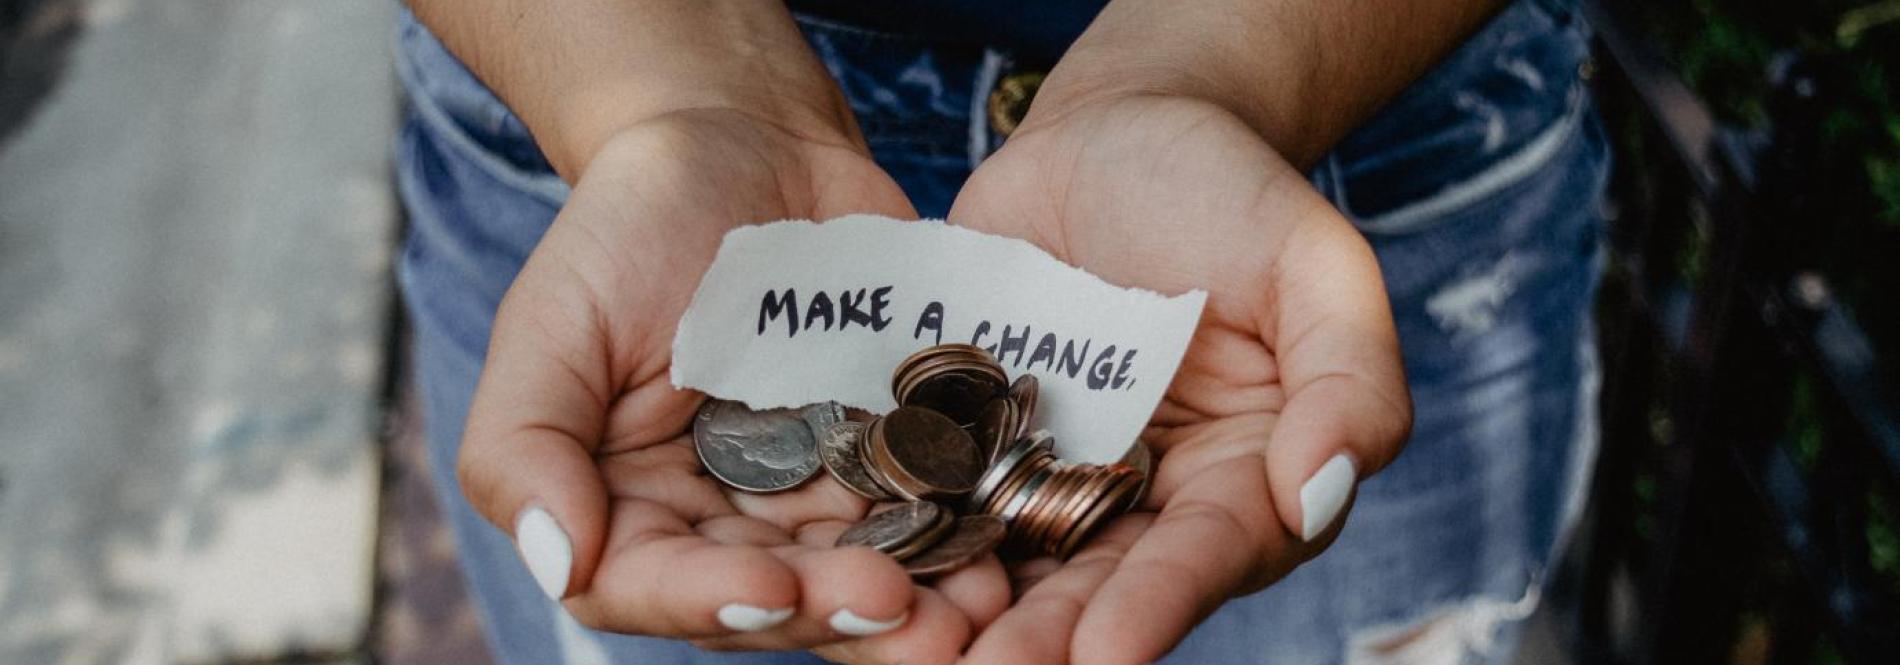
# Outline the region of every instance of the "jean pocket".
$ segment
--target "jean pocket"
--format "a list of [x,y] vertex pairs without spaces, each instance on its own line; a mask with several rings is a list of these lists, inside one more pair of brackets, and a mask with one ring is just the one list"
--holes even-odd
[[1460,49],[1336,147],[1326,163],[1341,211],[1370,227],[1417,227],[1417,220],[1406,223],[1378,221],[1418,207],[1436,199],[1456,198],[1465,184],[1502,174],[1527,172],[1526,165],[1574,130],[1588,96],[1579,71],[1589,51],[1580,24],[1535,0],[1520,0],[1491,22]]
[[544,201],[557,204],[565,200],[568,187],[557,176],[522,121],[404,7],[398,17],[395,49],[397,73],[407,92],[415,121],[457,156],[475,164],[498,181]]

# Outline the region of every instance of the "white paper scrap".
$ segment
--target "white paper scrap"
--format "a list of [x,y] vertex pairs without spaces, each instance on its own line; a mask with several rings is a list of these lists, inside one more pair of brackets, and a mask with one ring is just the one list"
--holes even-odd
[[1034,428],[1047,428],[1055,435],[1058,453],[1066,459],[1099,463],[1117,460],[1141,432],[1172,379],[1196,327],[1206,294],[1198,290],[1170,298],[1151,291],[1116,287],[1021,240],[990,235],[936,221],[906,222],[873,215],[853,215],[821,223],[791,220],[729,231],[678,327],[673,350],[672,383],[759,408],[798,406],[830,399],[881,414],[897,407],[890,392],[891,373],[899,361],[917,350],[939,343],[973,343],[992,352],[1012,378],[1028,371],[1041,385]]

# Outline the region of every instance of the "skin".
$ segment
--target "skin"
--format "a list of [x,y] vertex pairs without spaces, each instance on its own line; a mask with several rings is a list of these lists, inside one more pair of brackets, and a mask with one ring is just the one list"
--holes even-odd
[[[1148,506],[1119,520],[1069,562],[1032,561],[1006,573],[993,557],[927,587],[913,585],[895,563],[866,549],[831,549],[829,542],[869,506],[826,477],[785,495],[751,496],[726,491],[696,467],[687,427],[702,395],[669,386],[672,331],[725,231],[741,224],[862,212],[916,217],[898,187],[872,163],[849,111],[781,5],[760,0],[573,0],[557,10],[529,0],[411,0],[417,15],[521,117],[574,192],[502,301],[462,445],[459,474],[472,505],[505,531],[525,506],[545,507],[573,541],[575,557],[563,604],[580,622],[602,630],[683,639],[714,649],[810,649],[837,662],[980,663],[1131,663],[1155,660],[1226,599],[1267,586],[1329,544],[1340,521],[1310,542],[1300,539],[1299,487],[1333,454],[1348,454],[1363,478],[1395,456],[1408,431],[1411,409],[1377,265],[1366,244],[1298,172],[1478,25],[1495,2],[1344,3],[1313,0],[1112,3],[1055,69],[1019,131],[972,175],[950,215],[952,222],[1029,241],[1114,283],[1174,293],[1197,287],[1209,292],[1207,312],[1148,433],[1161,455]],[[786,624],[755,633],[733,633],[715,620],[717,608],[729,603],[798,608]],[[909,616],[900,628],[866,639],[837,634],[825,621],[839,607],[876,620]]]

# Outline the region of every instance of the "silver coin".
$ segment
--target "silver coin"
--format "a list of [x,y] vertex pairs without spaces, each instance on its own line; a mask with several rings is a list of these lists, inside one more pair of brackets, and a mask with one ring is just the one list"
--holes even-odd
[[938,505],[926,502],[912,502],[870,516],[842,532],[835,543],[838,547],[867,546],[889,554],[907,550],[914,553],[933,544],[947,534],[950,523],[949,514]]
[[848,419],[845,409],[840,403],[833,401],[828,401],[809,405],[800,410],[801,417],[806,421],[812,432],[815,440],[822,441],[825,434],[833,425],[843,422]]
[[702,463],[714,477],[737,490],[759,493],[778,492],[796,487],[812,477],[822,465],[816,440],[800,411],[791,409],[753,410],[738,402],[723,400],[709,400],[696,415],[693,436],[696,451]]
[[845,421],[832,424],[819,439],[819,451],[823,464],[835,480],[851,491],[871,501],[886,501],[895,498],[880,486],[867,469],[859,452],[859,441],[865,433],[865,423]]

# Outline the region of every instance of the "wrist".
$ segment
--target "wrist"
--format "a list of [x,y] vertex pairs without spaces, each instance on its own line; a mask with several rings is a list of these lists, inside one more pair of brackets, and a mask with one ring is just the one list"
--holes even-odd
[[737,87],[688,87],[672,90],[642,82],[595,87],[559,97],[558,105],[544,112],[543,128],[530,126],[552,166],[567,180],[576,182],[602,148],[618,136],[656,126],[675,126],[703,121],[720,126],[747,124],[808,143],[865,150],[850,111],[826,88],[799,95],[774,95]]
[[[1157,7],[1141,3],[1113,3],[1061,60],[1043,84],[1023,125],[1028,127],[1055,122],[1081,108],[1126,98],[1157,97],[1187,100],[1214,106],[1242,121],[1290,161],[1303,166],[1317,159],[1344,130],[1342,117],[1317,111],[1336,106],[1319,80],[1319,66],[1309,55],[1320,51],[1304,34],[1285,34],[1285,24],[1268,20],[1258,12],[1205,18],[1199,5]],[[1211,21],[1221,21],[1221,30],[1199,29]],[[1217,3],[1210,3],[1207,10],[1218,10]]]

